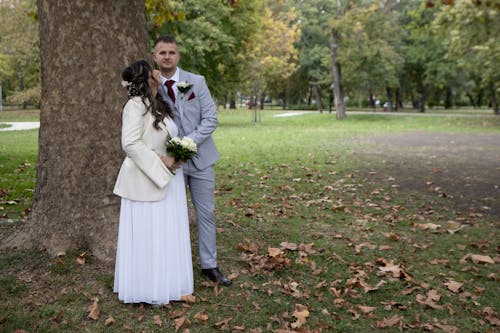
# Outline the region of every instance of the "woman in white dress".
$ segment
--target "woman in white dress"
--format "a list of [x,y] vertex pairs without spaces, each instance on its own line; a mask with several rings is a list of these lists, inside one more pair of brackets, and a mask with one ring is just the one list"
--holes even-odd
[[121,143],[126,157],[121,167],[113,192],[121,197],[120,218],[115,270],[114,289],[120,299],[126,303],[168,304],[171,300],[180,300],[182,296],[193,294],[193,274],[187,206],[182,164],[166,154],[166,142],[168,137],[175,137],[178,130],[172,119],[173,115],[169,107],[161,99],[156,99],[158,82],[153,76],[153,69],[144,59],[130,65],[122,73],[122,85],[127,87],[129,99],[123,107]]

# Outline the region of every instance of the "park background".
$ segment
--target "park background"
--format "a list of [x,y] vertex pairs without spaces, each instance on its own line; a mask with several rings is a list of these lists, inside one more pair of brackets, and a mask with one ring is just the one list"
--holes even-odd
[[[499,133],[498,105],[499,7],[490,1],[209,1],[57,2],[1,1],[0,75],[4,105],[0,121],[41,121],[40,131],[0,131],[1,329],[5,331],[134,331],[363,332],[377,329],[391,331],[493,332],[498,325],[498,295]],[[163,32],[175,35],[181,44],[182,67],[205,75],[219,107],[220,126],[214,135],[223,157],[217,167],[218,242],[222,265],[235,281],[234,288],[223,288],[197,279],[194,297],[161,309],[121,305],[112,292],[112,260],[118,205],[110,190],[120,163],[119,130],[120,109],[126,95],[119,85],[121,68],[139,57],[148,57],[151,41]],[[320,111],[285,117],[280,110]]]

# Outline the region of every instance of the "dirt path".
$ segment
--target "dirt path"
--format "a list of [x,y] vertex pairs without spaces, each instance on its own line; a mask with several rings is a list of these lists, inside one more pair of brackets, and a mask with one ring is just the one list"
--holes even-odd
[[380,136],[363,137],[356,140],[360,144],[360,149],[353,156],[376,163],[383,162],[384,168],[376,168],[376,178],[380,180],[392,177],[402,190],[423,192],[449,198],[450,208],[464,212],[473,210],[500,218],[500,134],[436,133],[414,131],[412,132],[388,134]]

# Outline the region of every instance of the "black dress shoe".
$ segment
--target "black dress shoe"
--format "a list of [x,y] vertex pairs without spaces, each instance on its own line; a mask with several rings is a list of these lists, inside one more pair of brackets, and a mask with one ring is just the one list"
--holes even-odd
[[220,284],[224,286],[230,286],[233,282],[230,280],[221,273],[217,267],[216,268],[206,269],[202,269],[201,274],[214,282],[218,282]]

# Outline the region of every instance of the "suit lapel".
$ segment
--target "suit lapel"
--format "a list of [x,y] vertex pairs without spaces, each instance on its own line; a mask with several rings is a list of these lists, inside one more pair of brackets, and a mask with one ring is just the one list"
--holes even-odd
[[[176,101],[176,105],[178,109],[180,115],[180,119],[183,120],[184,104],[187,97],[185,96],[191,91],[187,91],[189,92],[183,94],[179,92],[178,92]],[[180,68],[179,69],[179,81],[178,83],[186,81],[188,81],[188,77],[186,72]]]

